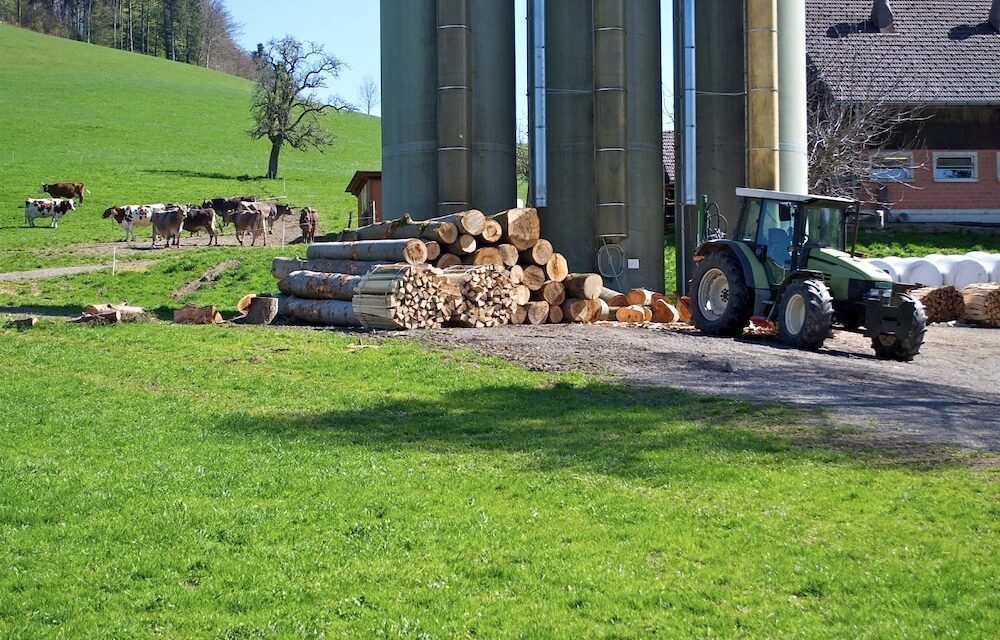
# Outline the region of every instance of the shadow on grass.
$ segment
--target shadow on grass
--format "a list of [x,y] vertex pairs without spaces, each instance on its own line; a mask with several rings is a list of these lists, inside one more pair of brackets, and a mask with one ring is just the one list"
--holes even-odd
[[24,306],[0,306],[0,314],[33,315],[56,317],[72,317],[79,316],[82,312],[82,306],[60,305],[28,305]]
[[265,179],[261,176],[251,176],[247,174],[237,175],[230,175],[219,172],[186,170],[180,169],[144,169],[143,173],[158,175],[164,175],[188,178],[208,179],[217,180],[233,180],[242,182],[246,182]]
[[841,438],[844,429],[828,427],[823,415],[746,402],[703,397],[665,389],[638,388],[614,383],[592,383],[580,386],[559,384],[546,388],[514,386],[491,387],[443,394],[439,399],[405,399],[377,401],[344,411],[271,415],[233,414],[219,427],[242,435],[265,436],[283,440],[313,439],[318,446],[359,446],[379,450],[403,450],[416,447],[436,454],[472,450],[518,453],[530,456],[532,465],[544,470],[565,468],[645,481],[668,481],[683,477],[737,473],[745,465],[803,461],[877,467],[929,468],[962,462],[953,452],[925,445],[890,446],[867,437]]

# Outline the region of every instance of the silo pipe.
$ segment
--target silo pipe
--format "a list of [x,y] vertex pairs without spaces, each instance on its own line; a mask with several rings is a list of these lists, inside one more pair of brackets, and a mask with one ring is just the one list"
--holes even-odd
[[779,125],[777,26],[778,21],[777,0],[747,0],[746,33],[746,54],[748,99],[747,106],[748,130],[748,187],[776,191],[779,187],[779,155],[778,151]]
[[599,238],[609,241],[618,241],[628,236],[627,121],[625,0],[593,0],[594,113],[595,163],[594,173],[596,192],[596,233]]
[[805,0],[777,0],[778,24],[779,134],[779,176],[780,190],[792,193],[807,194],[809,186],[808,173],[806,43],[806,17]]
[[529,66],[529,81],[532,91],[528,106],[530,138],[529,145],[529,198],[533,205],[540,208],[547,206],[547,168],[546,79],[545,67],[546,63],[546,0],[528,0],[528,44],[531,55],[531,62]]
[[438,88],[437,118],[438,162],[438,214],[447,214],[472,208],[471,159],[470,85],[471,81],[469,0],[437,0],[437,36]]

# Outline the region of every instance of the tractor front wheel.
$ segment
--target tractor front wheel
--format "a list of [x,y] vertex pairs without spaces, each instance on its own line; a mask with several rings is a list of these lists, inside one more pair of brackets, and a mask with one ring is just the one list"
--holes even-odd
[[780,340],[787,345],[800,349],[815,350],[820,348],[830,334],[833,322],[833,304],[832,296],[827,286],[819,280],[806,279],[794,282],[788,286],[781,300],[778,332]]
[[885,360],[911,361],[919,352],[924,340],[927,320],[923,304],[907,293],[900,295],[901,304],[913,303],[913,317],[907,332],[899,332],[894,335],[884,334],[875,335],[872,339],[872,345],[877,358]]
[[714,251],[705,255],[696,268],[690,287],[689,296],[692,306],[692,320],[695,327],[706,334],[728,336],[732,337],[740,335],[749,323],[753,308],[753,293],[745,281],[742,267],[736,257],[726,251]]

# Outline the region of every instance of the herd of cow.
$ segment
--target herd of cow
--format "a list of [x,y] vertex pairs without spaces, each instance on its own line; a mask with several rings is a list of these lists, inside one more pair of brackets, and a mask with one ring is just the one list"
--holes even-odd
[[[152,246],[155,247],[158,239],[163,238],[168,248],[173,240],[174,246],[180,247],[180,235],[183,230],[192,233],[207,233],[209,237],[208,245],[218,245],[219,228],[216,217],[220,216],[222,228],[233,223],[237,240],[242,246],[244,236],[249,233],[251,247],[259,236],[266,247],[268,234],[273,232],[273,224],[293,212],[289,205],[258,201],[252,194],[240,197],[205,199],[200,206],[194,204],[159,204],[113,206],[105,210],[102,217],[116,221],[125,232],[125,241],[136,240],[136,227],[152,227]],[[49,194],[52,198],[25,200],[25,222],[33,228],[35,219],[47,217],[52,219],[50,226],[57,227],[59,219],[76,208],[73,199],[77,197],[82,205],[86,190],[83,183],[42,184],[38,192]],[[318,219],[317,212],[308,206],[299,211],[299,223],[304,243],[314,242]]]

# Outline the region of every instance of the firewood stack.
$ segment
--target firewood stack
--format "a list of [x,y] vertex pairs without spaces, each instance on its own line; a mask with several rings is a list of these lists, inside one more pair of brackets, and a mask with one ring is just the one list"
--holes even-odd
[[923,303],[928,321],[932,323],[943,323],[961,319],[965,313],[965,305],[962,294],[952,285],[936,287],[928,287],[916,289],[911,292],[912,296]]
[[967,286],[962,291],[966,311],[965,319],[970,322],[990,327],[1000,327],[1000,283],[981,283]]
[[[304,321],[341,326],[369,326],[381,328],[426,328],[444,325],[462,327],[491,327],[511,323],[544,324],[566,322],[590,323],[603,319],[617,320],[621,306],[624,321],[647,322],[675,322],[680,314],[663,295],[639,289],[625,296],[605,288],[602,277],[596,274],[569,274],[565,257],[555,251],[550,241],[540,237],[540,222],[535,208],[516,208],[488,216],[475,209],[419,222],[404,218],[341,232],[338,242],[310,244],[305,259],[275,258],[271,269],[286,297],[281,304],[282,313]],[[360,289],[362,279],[367,277],[368,289]]]

